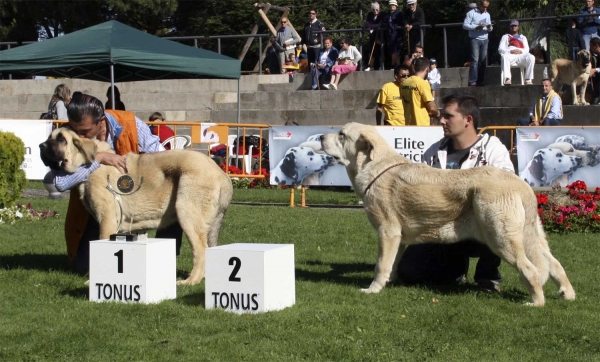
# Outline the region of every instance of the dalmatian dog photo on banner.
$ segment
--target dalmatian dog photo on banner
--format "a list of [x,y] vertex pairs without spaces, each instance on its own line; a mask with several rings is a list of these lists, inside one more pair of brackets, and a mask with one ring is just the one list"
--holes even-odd
[[[269,133],[270,181],[271,185],[313,185],[336,186],[351,186],[345,167],[323,151],[320,140],[322,134],[340,132],[341,126],[326,127],[322,126],[284,126],[282,127],[271,127]],[[376,127],[378,131],[391,146],[400,154],[415,162],[422,162],[423,153],[434,143],[443,138],[443,131],[441,127]]]
[[588,187],[600,187],[600,181],[600,132],[600,128],[588,127],[519,127],[516,132],[517,138],[517,153],[519,169],[519,176],[533,187],[550,187],[559,185],[563,187],[577,180],[584,181]]

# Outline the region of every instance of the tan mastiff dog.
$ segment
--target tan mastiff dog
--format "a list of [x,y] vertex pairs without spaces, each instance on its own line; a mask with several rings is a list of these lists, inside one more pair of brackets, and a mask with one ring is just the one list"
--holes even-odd
[[[170,225],[178,220],[192,247],[193,267],[188,278],[177,283],[192,285],[200,283],[205,274],[205,251],[207,247],[217,245],[220,228],[226,211],[231,201],[233,189],[230,178],[208,157],[202,153],[190,150],[171,150],[162,152],[141,155],[130,153],[126,155],[127,174],[133,182],[128,182],[127,178],[118,181],[122,175],[115,167],[102,165],[84,182],[78,185],[83,203],[100,225],[100,239],[107,239],[119,230],[144,231]],[[41,158],[51,169],[71,173],[76,171],[80,166],[93,163],[96,152],[112,152],[108,143],[81,138],[68,128],[58,128],[52,132],[48,140],[40,145]]]
[[[585,96],[587,85],[591,70],[591,55],[588,50],[582,49],[577,54],[577,59],[573,61],[566,59],[557,59],[552,62],[551,66],[553,87],[556,92],[560,92],[563,85],[567,84],[571,86],[574,105],[589,105],[589,103],[585,101]],[[577,96],[577,87],[581,85],[581,93]]]
[[396,267],[406,245],[436,241],[442,243],[451,243],[473,238],[487,245],[491,250],[517,269],[532,298],[531,306],[544,306],[543,286],[550,276],[559,286],[559,293],[562,298],[569,300],[575,299],[575,292],[562,266],[551,254],[537,211],[537,199],[530,186],[513,173],[493,167],[483,167],[461,170],[441,170],[422,164],[416,164],[397,154],[378,133],[374,127],[353,123],[344,126],[340,132],[323,135],[322,142],[324,151],[346,166],[348,175],[359,198],[363,200],[365,210],[371,223],[379,233],[379,250],[374,279],[369,288],[362,291],[369,293],[379,293],[396,275]]

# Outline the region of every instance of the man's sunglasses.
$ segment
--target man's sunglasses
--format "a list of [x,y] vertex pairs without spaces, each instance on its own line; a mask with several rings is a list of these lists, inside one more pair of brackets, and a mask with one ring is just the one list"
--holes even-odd
[[402,78],[408,78],[409,76],[409,74],[400,74],[399,77]]

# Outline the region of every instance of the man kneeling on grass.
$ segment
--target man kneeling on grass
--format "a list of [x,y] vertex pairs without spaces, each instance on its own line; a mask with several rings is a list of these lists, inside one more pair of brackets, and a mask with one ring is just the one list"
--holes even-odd
[[[444,138],[434,144],[424,153],[423,162],[435,168],[448,169],[465,169],[487,165],[500,168],[514,173],[514,167],[511,162],[509,154],[506,148],[497,137],[477,134],[480,112],[476,99],[466,95],[451,95],[443,99],[443,108],[440,122],[443,127]],[[454,244],[424,244],[407,246],[398,266],[399,278],[406,283],[452,283],[465,284],[468,270],[470,257],[479,257],[474,278],[480,288],[486,291],[499,291],[502,279],[498,268],[501,262],[501,258],[492,253],[488,247],[474,240],[467,240]]]

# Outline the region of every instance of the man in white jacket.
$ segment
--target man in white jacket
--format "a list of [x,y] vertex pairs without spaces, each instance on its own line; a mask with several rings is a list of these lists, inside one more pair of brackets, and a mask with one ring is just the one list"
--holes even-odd
[[[444,132],[444,138],[434,144],[424,153],[423,162],[433,167],[444,169],[464,169],[483,166],[494,166],[514,173],[514,167],[510,159],[509,152],[497,137],[477,134],[477,128],[480,116],[480,112],[476,99],[466,95],[451,95],[443,99],[444,106],[441,115],[441,122]],[[480,288],[486,291],[498,291],[502,279],[498,269],[501,259],[490,251],[488,247],[473,240],[466,240],[455,244],[426,244],[412,245],[407,247],[398,266],[398,273],[401,280],[407,283],[465,283],[470,257],[479,257],[474,278]]]
[[504,84],[509,85],[511,84],[511,66],[525,67],[525,84],[532,85],[535,61],[535,56],[529,53],[529,47],[527,39],[524,35],[519,34],[519,22],[516,20],[512,20],[509,25],[509,33],[504,35],[501,39],[498,50],[501,56],[501,65],[504,78]]

